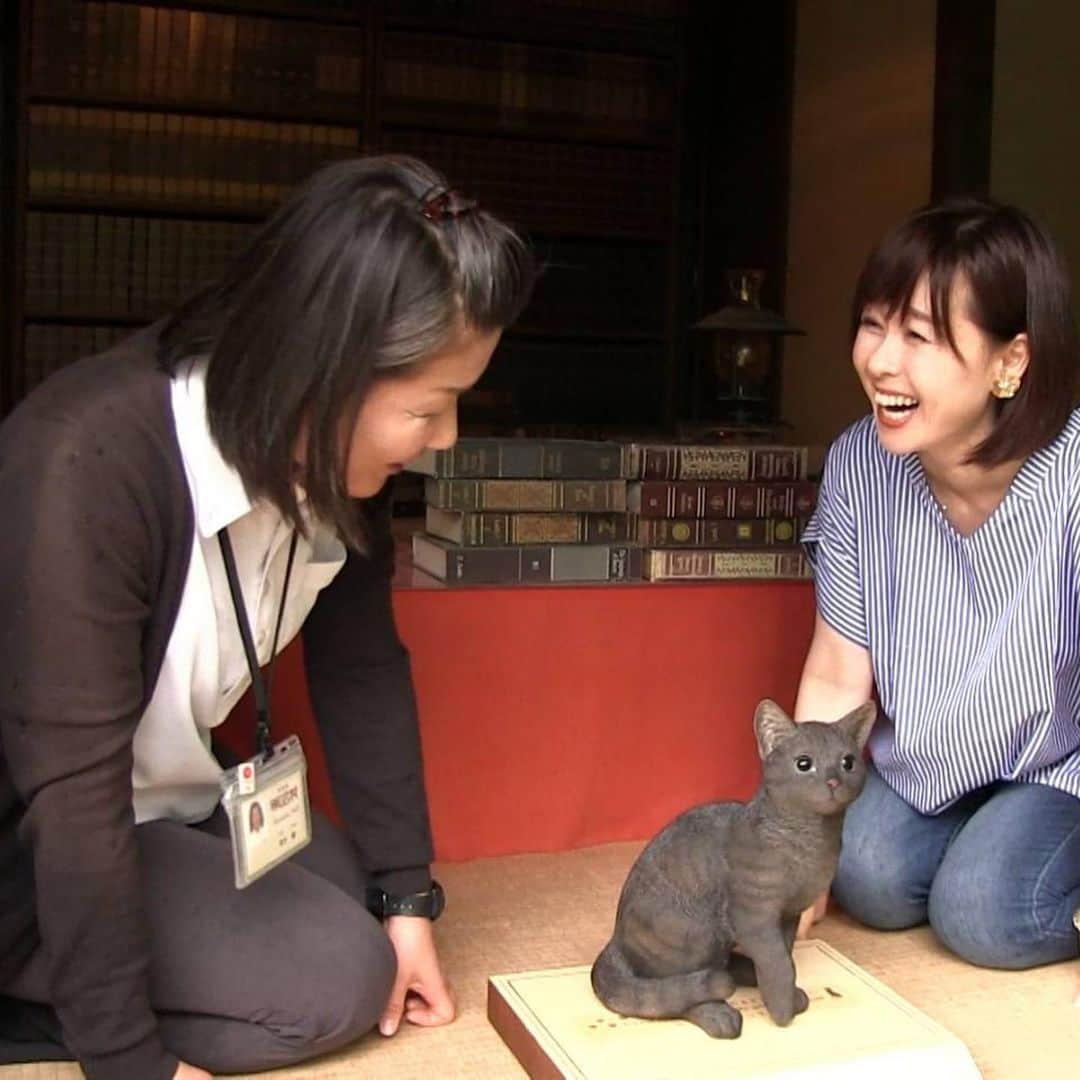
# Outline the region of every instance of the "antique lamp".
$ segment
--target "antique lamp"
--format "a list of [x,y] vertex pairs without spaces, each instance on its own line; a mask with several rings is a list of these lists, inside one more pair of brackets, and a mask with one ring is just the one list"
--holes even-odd
[[770,428],[778,422],[779,379],[778,337],[790,335],[802,335],[803,331],[788,323],[782,315],[761,306],[760,291],[765,276],[763,270],[738,268],[725,272],[732,302],[694,323],[692,328],[711,332],[712,340],[705,372],[699,372],[695,389],[698,396],[698,420],[718,422],[740,428]]

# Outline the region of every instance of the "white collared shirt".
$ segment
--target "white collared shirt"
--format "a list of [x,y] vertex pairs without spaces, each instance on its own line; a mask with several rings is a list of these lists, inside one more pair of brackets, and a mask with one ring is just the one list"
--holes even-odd
[[[139,723],[134,740],[134,807],[137,822],[166,818],[187,823],[206,819],[220,798],[220,769],[210,750],[211,730],[224,721],[251,682],[217,536],[219,530],[227,527],[235,556],[240,586],[260,663],[268,663],[279,608],[292,528],[276,508],[264,500],[251,501],[238,474],[224,461],[211,437],[206,420],[204,364],[197,364],[191,373],[180,374],[172,381],[172,407],[180,451],[193,503],[195,528],[190,562],[176,618],[153,695]],[[320,591],[337,575],[345,560],[345,547],[331,531],[313,524],[309,540],[299,535],[278,645],[279,652],[296,635]]]

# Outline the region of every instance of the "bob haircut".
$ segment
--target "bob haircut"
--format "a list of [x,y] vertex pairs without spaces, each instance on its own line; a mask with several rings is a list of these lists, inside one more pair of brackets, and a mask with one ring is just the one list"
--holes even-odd
[[[225,460],[238,471],[250,495],[267,497],[301,532],[305,530],[294,485],[303,485],[313,516],[333,526],[354,547],[366,545],[365,523],[344,483],[350,437],[362,400],[373,380],[414,368],[446,343],[462,325],[485,333],[511,325],[528,301],[536,272],[532,254],[514,230],[450,190],[441,174],[413,158],[371,157],[340,161],[323,167],[305,182],[273,214],[220,278],[193,296],[168,319],[159,336],[158,361],[172,375],[206,357],[206,410],[211,434]],[[298,467],[294,452],[301,437],[306,438],[305,462]]]
[[967,316],[997,345],[1004,345],[1023,332],[1028,336],[1029,364],[1016,397],[998,402],[998,416],[993,433],[976,448],[969,461],[986,467],[1026,457],[1051,442],[1062,431],[1071,409],[1077,362],[1077,342],[1066,267],[1047,232],[1018,208],[965,197],[919,209],[887,235],[871,253],[857,281],[852,308],[852,341],[867,305],[883,304],[889,315],[906,319],[915,287],[924,274],[928,277],[931,317],[936,334],[947,341],[962,362],[953,332],[950,304],[956,283],[968,286]]

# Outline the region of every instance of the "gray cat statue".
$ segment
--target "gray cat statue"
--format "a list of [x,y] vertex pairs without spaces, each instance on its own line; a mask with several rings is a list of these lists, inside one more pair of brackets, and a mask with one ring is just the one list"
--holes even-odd
[[688,1019],[714,1037],[735,1038],[742,1032],[742,1015],[726,1001],[738,985],[757,986],[772,1020],[783,1027],[808,1006],[807,994],[796,985],[792,949],[800,914],[829,887],[838,862],[844,813],[864,786],[866,771],[862,752],[876,717],[876,705],[868,701],[834,723],[794,723],[775,702],[764,700],[755,711],[754,728],[762,764],[763,782],[750,802],[715,802],[692,808],[671,822],[648,843],[630,870],[619,899],[613,935],[591,968],[592,988],[601,1002],[614,1012],[634,1017]]

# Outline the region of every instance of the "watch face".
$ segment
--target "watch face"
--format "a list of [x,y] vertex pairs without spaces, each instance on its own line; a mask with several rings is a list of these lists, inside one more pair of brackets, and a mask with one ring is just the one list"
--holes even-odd
[[366,906],[369,912],[378,920],[384,919],[387,913],[386,909],[389,899],[386,893],[381,889],[375,886],[369,886],[366,891]]
[[432,896],[432,911],[430,917],[433,920],[439,917],[445,909],[445,894],[443,888],[438,882],[433,880],[431,892]]

